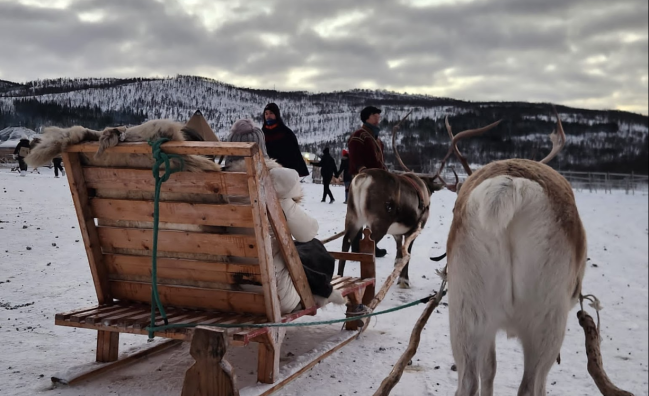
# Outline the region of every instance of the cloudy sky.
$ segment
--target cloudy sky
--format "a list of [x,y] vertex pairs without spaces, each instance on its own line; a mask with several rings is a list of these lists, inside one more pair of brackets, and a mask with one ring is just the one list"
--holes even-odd
[[648,114],[648,0],[240,0],[0,0],[0,79],[22,82],[40,78],[69,77],[116,77],[194,75],[210,77],[239,86],[291,90],[327,91],[365,88],[427,94],[469,100],[509,100],[540,101],[596,109],[619,109]]

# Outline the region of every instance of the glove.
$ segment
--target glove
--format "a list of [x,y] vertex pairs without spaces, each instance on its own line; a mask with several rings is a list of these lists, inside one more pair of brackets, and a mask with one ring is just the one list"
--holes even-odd
[[13,159],[18,159],[18,155],[17,154],[13,154]]

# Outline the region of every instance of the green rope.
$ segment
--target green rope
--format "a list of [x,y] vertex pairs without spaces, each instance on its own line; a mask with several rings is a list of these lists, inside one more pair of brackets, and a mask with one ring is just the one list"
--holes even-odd
[[[160,146],[170,140],[166,138],[162,138],[154,142],[150,141],[148,142],[152,149],[153,157],[156,161],[153,166],[152,170],[155,181],[154,210],[153,219],[153,236],[152,259],[152,272],[151,323],[151,327],[155,327],[156,307],[165,324],[168,325],[167,316],[159,296],[157,285],[157,251],[159,216],[159,202],[161,186],[163,182],[167,181],[172,174],[183,170],[184,165],[184,161],[181,156],[172,154],[167,154],[162,151]],[[169,160],[174,158],[180,161],[180,166],[177,168],[172,168]],[[164,174],[160,177],[160,167],[164,162]],[[154,337],[153,331],[149,330],[149,340]]]
[[[322,321],[305,322],[275,323],[241,324],[166,324],[162,326],[148,327],[149,333],[162,331],[170,329],[191,328],[198,326],[207,326],[221,328],[256,328],[279,327],[301,327],[340,323],[342,322],[353,321],[361,319],[385,314],[397,311],[420,304],[426,304],[432,299],[437,298],[437,292],[436,294],[399,306],[385,310],[345,318]],[[441,296],[445,295],[445,291],[443,291]]]

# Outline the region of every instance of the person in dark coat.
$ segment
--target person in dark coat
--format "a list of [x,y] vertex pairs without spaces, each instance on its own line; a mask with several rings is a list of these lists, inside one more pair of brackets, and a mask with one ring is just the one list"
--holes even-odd
[[63,177],[64,175],[65,177],[65,172],[62,166],[62,159],[61,155],[56,155],[58,156],[54,157],[52,161],[54,169],[55,174],[55,178],[59,178],[59,169]]
[[343,178],[343,182],[345,187],[345,199],[344,203],[347,204],[349,190],[350,184],[351,186],[352,177],[351,173],[349,169],[349,155],[348,150],[344,149],[342,151],[342,158],[340,163],[340,167],[338,171],[339,178],[342,173]]
[[30,150],[30,141],[26,138],[22,138],[19,142],[15,148],[14,153],[14,159],[17,159],[19,164],[19,173],[21,176],[25,176],[28,168],[24,158],[29,154]]
[[264,108],[263,119],[264,123],[262,129],[264,134],[267,151],[270,158],[274,159],[285,168],[290,168],[296,170],[301,178],[309,175],[309,171],[303,158],[294,132],[284,124],[279,108],[275,103],[270,103]]
[[338,178],[338,174],[337,167],[335,161],[329,152],[329,148],[327,147],[323,150],[323,154],[319,162],[311,162],[312,166],[317,166],[321,168],[321,171],[323,186],[324,187],[322,201],[320,202],[325,202],[327,195],[330,197],[330,204],[336,201],[335,200],[332,193],[330,189],[330,185],[332,177]]
[[350,159],[350,171],[352,175],[356,175],[364,169],[380,169],[387,170],[383,156],[384,146],[379,137],[379,125],[381,110],[373,106],[368,106],[361,111],[360,117],[363,124],[361,128],[352,133],[348,142],[349,155]]
[[[350,137],[348,143],[350,162],[350,172],[353,176],[366,169],[380,169],[387,170],[384,160],[383,153],[384,147],[383,143],[379,138],[379,134],[380,130],[379,125],[381,110],[373,106],[366,106],[360,113],[360,118],[363,123],[362,127],[354,132]],[[362,233],[362,229],[352,241],[352,252],[358,252]],[[387,250],[375,246],[375,257],[382,257],[387,254]]]

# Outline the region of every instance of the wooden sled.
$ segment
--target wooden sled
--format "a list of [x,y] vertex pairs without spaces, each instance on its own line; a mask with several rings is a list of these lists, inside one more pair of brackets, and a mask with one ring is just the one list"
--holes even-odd
[[[170,324],[254,324],[290,322],[306,315],[316,315],[317,309],[263,158],[256,144],[209,142],[166,142],[161,149],[167,153],[215,157],[233,155],[245,157],[247,172],[174,173],[162,186],[158,248],[158,290]],[[95,142],[69,146],[63,158],[98,300],[98,305],[56,314],[54,324],[89,329],[97,331],[96,361],[124,365],[118,359],[119,333],[146,334],[151,312],[151,254],[153,233],[151,227],[141,225],[152,222],[154,179],[150,169],[89,166],[85,158],[93,156],[99,146]],[[191,353],[197,362],[186,372],[182,395],[238,395],[237,384],[229,364],[222,359],[227,347],[258,343],[257,381],[268,385],[262,394],[272,393],[354,338],[357,332],[343,331],[337,342],[320,351],[310,361],[281,378],[277,375],[284,332],[277,328],[223,328],[200,326],[194,328],[169,329],[155,332],[155,336],[174,340],[191,341]],[[374,245],[366,229],[359,253],[331,253],[335,258],[360,261],[360,277],[333,278],[332,285],[348,298],[348,312],[352,316],[360,304],[369,304],[375,297],[375,268]],[[272,230],[301,301],[302,310],[286,315],[280,314],[271,244]],[[151,154],[151,147],[146,143],[124,143],[107,150],[104,155]],[[164,224],[200,226],[200,231],[165,229]],[[79,378],[52,379],[69,384],[92,377],[93,373],[85,373]],[[205,197],[217,195],[222,195],[226,203],[206,203]],[[345,324],[346,330],[356,330],[366,322],[354,321]],[[106,198],[117,191],[127,199]],[[99,372],[110,370],[111,365],[103,365]],[[163,324],[159,314],[155,324]],[[240,286],[254,286],[252,290]]]

